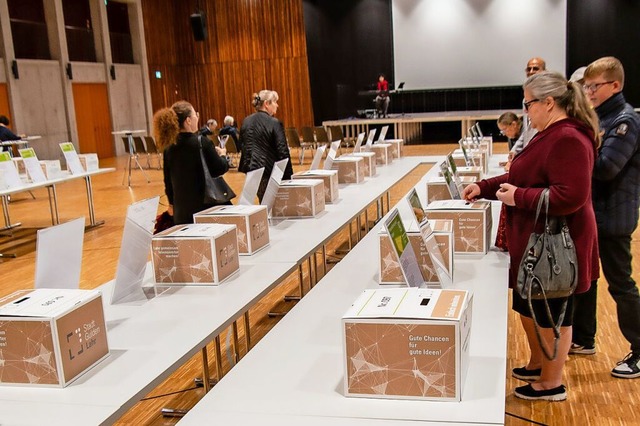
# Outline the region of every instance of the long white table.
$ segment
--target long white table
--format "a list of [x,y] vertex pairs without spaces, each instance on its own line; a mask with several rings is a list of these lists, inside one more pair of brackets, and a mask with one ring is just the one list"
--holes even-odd
[[[341,317],[364,289],[377,287],[378,225],[296,306],[247,356],[190,411],[180,424],[192,425],[208,424],[231,419],[264,419],[261,424],[295,424],[301,418],[313,418],[318,425],[330,420],[343,424],[352,424],[347,419],[371,419],[391,422],[406,421],[422,421],[444,423],[504,424],[507,315],[508,296],[507,281],[508,254],[491,250],[485,257],[455,257],[454,286],[473,291],[474,295],[469,367],[460,402],[444,402],[348,398],[343,395],[344,363]],[[498,222],[499,203],[493,203],[494,233]],[[424,181],[417,186],[420,195],[424,198]]]
[[[112,282],[102,286],[105,296],[105,312],[111,356],[64,389],[13,387],[2,387],[0,394],[0,424],[42,425],[42,413],[34,409],[40,403],[55,405],[59,417],[49,418],[48,424],[71,424],[77,411],[78,424],[108,424],[115,421],[140,399],[215,338],[283,279],[294,271],[301,261],[345,225],[345,220],[350,220],[418,165],[428,160],[422,157],[397,160],[391,165],[380,169],[378,176],[362,184],[344,186],[341,190],[342,203],[328,210],[318,218],[281,221],[269,230],[274,239],[270,246],[253,256],[240,258],[240,271],[218,287],[175,287],[144,303],[132,303],[112,306],[108,304]],[[17,422],[10,421],[13,417],[4,418],[1,413],[15,406],[30,408],[24,411]]]
[[52,225],[59,224],[58,204],[56,188],[56,185],[83,178],[85,181],[89,214],[90,227],[99,226],[102,222],[96,222],[93,199],[93,193],[91,177],[98,175],[115,171],[115,168],[100,168],[100,169],[80,174],[68,174],[60,178],[47,180],[43,182],[35,183],[26,183],[19,187],[0,190],[0,197],[2,201],[2,206],[5,224],[4,230],[20,226],[20,223],[12,223],[9,212],[9,196],[17,193],[26,192],[43,187],[47,188],[49,197]]

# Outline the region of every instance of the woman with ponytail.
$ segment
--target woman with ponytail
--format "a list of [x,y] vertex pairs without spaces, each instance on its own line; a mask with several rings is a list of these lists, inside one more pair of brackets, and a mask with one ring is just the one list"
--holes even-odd
[[242,149],[242,154],[238,170],[244,173],[264,167],[264,170],[257,194],[260,201],[262,201],[273,167],[278,160],[289,159],[282,179],[291,179],[293,172],[290,156],[283,125],[275,116],[278,108],[278,93],[270,90],[263,90],[258,93],[254,93],[252,97],[252,105],[257,111],[243,120],[240,132],[240,145]]
[[[538,131],[525,150],[514,158],[509,173],[469,185],[463,192],[463,198],[470,201],[480,197],[502,201],[507,207],[506,233],[509,244],[510,263],[509,280],[511,288],[515,287],[519,267],[531,232],[541,232],[544,220],[534,223],[538,201],[544,189],[549,189],[549,216],[566,216],[570,234],[575,244],[578,262],[578,284],[575,293],[582,293],[588,290],[591,281],[597,278],[599,274],[597,236],[595,216],[591,200],[591,179],[599,137],[597,117],[589,105],[581,88],[577,83],[569,82],[559,73],[547,71],[530,76],[524,84],[523,108],[528,114],[532,127]],[[573,309],[573,295],[568,298],[549,299],[552,317],[557,321],[566,300],[566,314],[561,324],[557,355],[552,361],[545,357],[537,337],[527,300],[522,299],[515,290],[512,295],[512,307],[520,316],[530,349],[530,356],[526,365],[512,370],[512,376],[531,383],[515,389],[515,396],[523,399],[561,401],[567,398],[566,388],[562,383],[562,372],[571,344]],[[533,307],[545,346],[552,349],[554,340],[553,328],[544,309],[544,301],[533,300]]]
[[205,180],[201,156],[201,150],[206,163],[212,177],[222,176],[228,169],[228,162],[220,155],[226,155],[225,150],[213,146],[212,142],[207,138],[197,136],[199,115],[190,103],[183,101],[178,101],[169,108],[161,109],[155,113],[153,122],[154,134],[159,146],[163,151],[165,192],[169,202],[169,212],[174,218],[174,224],[193,223],[193,214],[212,206],[204,203]]

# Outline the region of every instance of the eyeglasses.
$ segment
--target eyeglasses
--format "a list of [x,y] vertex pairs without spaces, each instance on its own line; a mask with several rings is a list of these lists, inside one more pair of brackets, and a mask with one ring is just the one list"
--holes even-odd
[[615,82],[613,81],[607,81],[605,82],[588,84],[583,85],[583,88],[585,92],[594,93],[599,90],[599,88],[607,84],[610,84]]
[[532,67],[527,67],[525,68],[525,72],[534,71],[539,71],[540,69],[540,67],[538,66],[530,66]]
[[536,98],[529,101],[525,101],[523,98],[523,107],[524,111],[528,112],[530,105],[536,102],[538,102],[541,100]]

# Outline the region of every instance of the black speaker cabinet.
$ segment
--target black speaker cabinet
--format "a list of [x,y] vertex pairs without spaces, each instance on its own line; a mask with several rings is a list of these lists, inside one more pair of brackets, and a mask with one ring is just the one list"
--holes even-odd
[[202,12],[198,12],[190,15],[190,20],[193,34],[196,41],[204,41],[207,37],[206,20],[205,16]]

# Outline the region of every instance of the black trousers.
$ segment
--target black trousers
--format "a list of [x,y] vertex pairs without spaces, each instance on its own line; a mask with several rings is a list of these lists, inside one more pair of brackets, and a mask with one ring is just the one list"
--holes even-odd
[[[608,284],[608,290],[616,304],[618,322],[621,332],[630,343],[631,349],[634,353],[640,353],[640,295],[635,282],[631,276],[632,270],[631,263],[632,259],[631,250],[631,236],[599,236],[598,241],[603,274]],[[597,324],[596,323],[597,288],[596,282],[592,282],[592,286],[588,292],[575,296],[575,302],[573,336],[574,343],[590,347],[594,345]]]

